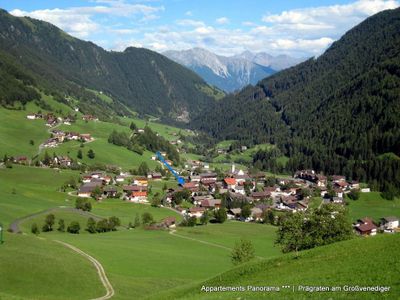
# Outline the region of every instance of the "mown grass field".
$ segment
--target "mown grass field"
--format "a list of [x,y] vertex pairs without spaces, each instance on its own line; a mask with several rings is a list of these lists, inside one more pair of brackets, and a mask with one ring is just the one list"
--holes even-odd
[[347,198],[349,213],[352,221],[356,221],[357,219],[362,218],[367,216],[373,218],[377,223],[382,217],[395,216],[400,217],[400,199],[396,198],[393,200],[387,200],[382,198],[379,192],[371,192],[369,193],[360,193],[360,198],[357,200],[352,200]]
[[63,246],[49,239],[41,239],[31,236],[15,234],[5,234],[5,244],[0,245],[0,299],[4,300],[15,299],[30,299],[53,300],[78,299],[76,300],[97,298],[105,294],[105,290],[101,283],[94,267],[88,260]]
[[59,192],[59,188],[71,177],[78,179],[79,173],[75,171],[65,170],[45,169],[13,165],[13,169],[3,168],[0,169],[0,190],[3,192],[0,200],[0,221],[7,224],[17,218],[44,210],[44,209],[61,206],[74,206],[75,198],[69,196],[65,193]]
[[[398,249],[400,242],[400,235],[381,235],[376,237],[364,238],[359,238],[301,252],[300,257],[296,259],[292,253],[273,259],[260,262],[250,263],[233,269],[201,283],[173,290],[159,294],[154,299],[263,299],[376,299],[400,299],[400,283],[398,279],[398,271],[400,267],[400,255]],[[372,292],[312,292],[298,291],[298,285],[341,287],[345,285],[352,286],[390,286],[390,291],[386,293]],[[201,291],[202,286],[244,286],[246,290],[248,285],[253,286],[272,286],[281,288],[280,292],[222,292],[206,293]],[[287,285],[291,288],[282,289],[282,285]]]

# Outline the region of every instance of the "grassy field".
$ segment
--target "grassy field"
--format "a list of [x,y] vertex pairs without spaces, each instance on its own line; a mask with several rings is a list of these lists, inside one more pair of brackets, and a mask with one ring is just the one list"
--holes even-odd
[[[383,235],[370,238],[355,238],[355,239],[301,252],[300,256],[297,260],[292,253],[279,258],[243,265],[204,282],[183,288],[178,288],[167,293],[160,294],[153,299],[259,299],[267,298],[282,299],[400,299],[400,283],[398,279],[398,271],[400,267],[400,255],[398,249],[400,242],[400,235]],[[388,293],[370,292],[316,292],[312,293],[298,290],[299,285],[338,287],[349,286],[388,286],[392,289]],[[248,285],[255,286],[271,286],[281,288],[280,292],[219,292],[209,293],[201,292],[201,286],[242,286],[246,289]],[[290,288],[282,288],[283,284]]]
[[17,218],[49,208],[60,206],[73,206],[75,198],[69,196],[65,193],[59,192],[58,189],[71,177],[78,179],[79,173],[75,171],[34,168],[14,165],[12,169],[0,168],[0,188],[2,195],[0,202],[0,221],[7,224]]
[[275,257],[281,255],[280,248],[275,245],[275,235],[276,227],[268,225],[230,221],[229,221],[223,224],[209,224],[206,226],[198,226],[194,228],[179,228],[177,233],[184,236],[191,237],[204,241],[213,243],[224,246],[229,248],[233,248],[236,242],[243,238],[246,239],[251,240],[256,250],[256,255],[267,258]]
[[58,299],[62,300],[67,299],[90,299],[99,297],[105,294],[105,291],[92,264],[84,258],[61,245],[53,241],[46,239],[41,239],[31,236],[26,236],[15,234],[5,234],[5,244],[0,245],[0,299],[29,299],[54,300]]
[[381,217],[394,216],[400,217],[400,199],[396,198],[393,200],[387,200],[382,198],[379,192],[371,192],[369,193],[360,193],[360,198],[354,201],[347,198],[346,200],[349,204],[348,207],[350,216],[353,221],[367,216],[373,218],[377,223]]

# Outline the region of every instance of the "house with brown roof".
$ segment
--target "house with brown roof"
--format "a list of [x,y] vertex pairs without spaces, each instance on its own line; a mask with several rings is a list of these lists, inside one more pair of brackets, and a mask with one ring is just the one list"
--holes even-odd
[[206,200],[202,200],[200,205],[205,208],[210,209],[220,208],[221,204],[221,200],[219,199],[204,199]]
[[194,217],[200,218],[204,213],[206,209],[203,207],[191,207],[193,208],[189,208],[188,213],[189,216],[191,217],[196,216]]
[[372,236],[377,234],[377,227],[374,223],[372,219],[366,217],[362,219],[359,219],[355,225],[354,226],[355,232],[362,236]]

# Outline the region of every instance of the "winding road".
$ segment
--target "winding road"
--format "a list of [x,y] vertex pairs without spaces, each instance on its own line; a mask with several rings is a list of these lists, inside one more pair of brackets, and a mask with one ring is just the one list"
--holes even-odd
[[110,282],[101,263],[91,256],[78,248],[67,243],[57,240],[54,241],[58,243],[59,243],[79,254],[88,259],[95,267],[102,283],[106,290],[106,294],[104,296],[97,298],[91,300],[105,300],[109,299],[114,296],[115,292],[113,287]]

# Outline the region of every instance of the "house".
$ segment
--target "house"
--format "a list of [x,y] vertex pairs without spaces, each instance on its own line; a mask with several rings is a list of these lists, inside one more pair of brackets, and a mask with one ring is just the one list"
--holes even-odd
[[333,203],[338,204],[343,204],[345,203],[343,197],[333,197],[332,200]]
[[264,191],[260,192],[252,192],[250,196],[253,200],[258,200],[269,199],[267,198],[271,197],[271,193]]
[[54,164],[57,165],[67,167],[71,166],[72,162],[72,159],[70,157],[66,156],[55,156],[53,160]]
[[90,134],[80,134],[79,137],[82,141],[87,142],[92,141],[93,138],[92,138]]
[[133,191],[131,195],[129,200],[133,202],[143,203],[148,202],[147,199],[147,191]]
[[55,138],[51,138],[49,139],[45,142],[44,142],[43,146],[47,148],[53,148],[58,146],[58,139]]
[[151,175],[151,178],[154,180],[161,180],[162,178],[162,174],[157,172],[153,172]]
[[168,217],[162,220],[162,225],[167,228],[175,228],[176,226],[176,218],[174,217]]
[[25,156],[17,156],[13,158],[14,163],[23,164],[29,163],[28,162],[28,158]]
[[227,214],[229,219],[235,219],[240,217],[241,213],[241,208],[232,208],[228,210]]
[[125,176],[118,175],[118,177],[117,175],[115,180],[117,180],[115,181],[119,183],[124,182],[125,178]]
[[252,220],[259,221],[257,220],[261,220],[263,212],[260,208],[256,207],[253,207],[251,210],[251,216]]
[[36,118],[36,114],[29,114],[25,117],[27,117],[27,119],[31,120],[35,120]]
[[360,185],[358,181],[353,180],[353,181],[350,182],[350,188],[353,189],[360,189]]
[[135,178],[133,182],[135,185],[142,186],[146,186],[148,185],[148,181],[146,177],[138,177],[140,178]]
[[279,208],[282,209],[288,208],[294,210],[297,208],[297,198],[294,196],[281,196],[280,199],[280,203]]
[[82,118],[82,120],[87,121],[98,121],[98,118],[92,115],[83,115]]
[[372,219],[365,217],[365,218],[358,220],[356,224],[355,223],[354,228],[356,232],[357,233],[362,236],[372,236],[377,234],[377,227],[372,220]]
[[188,178],[190,178],[190,181],[194,182],[198,182],[199,183],[201,179],[199,175],[192,175]]
[[234,188],[234,192],[242,195],[246,195],[245,190],[243,185],[236,185]]
[[216,181],[217,179],[217,174],[215,173],[211,173],[211,172],[209,173],[201,173],[200,175],[200,179],[201,181],[205,179]]
[[196,216],[194,217],[200,218],[204,213],[206,209],[203,207],[191,207],[193,208],[189,208],[188,216],[189,215],[191,217]]
[[345,181],[346,179],[346,177],[341,175],[333,175],[332,178],[332,182],[334,183],[338,183],[342,181]]
[[202,200],[200,205],[205,208],[210,209],[220,208],[221,204],[221,200],[219,199],[204,199],[206,200]]
[[78,191],[78,197],[91,197],[92,192],[98,187],[100,187],[102,186],[102,182],[95,181],[93,182],[86,183],[81,186]]
[[114,186],[106,186],[105,188],[104,186],[103,194],[109,198],[115,198],[117,195],[118,191],[116,187]]
[[69,140],[78,140],[80,136],[79,133],[72,132],[68,132],[65,134],[65,138]]
[[387,230],[392,231],[398,228],[399,226],[399,218],[392,216],[387,217],[381,218],[381,229],[383,230]]
[[191,191],[192,193],[193,194],[199,191],[199,184],[195,182],[185,182],[183,186],[183,189],[187,189]]
[[225,188],[233,190],[235,188],[236,184],[236,179],[234,178],[225,178],[223,182]]

